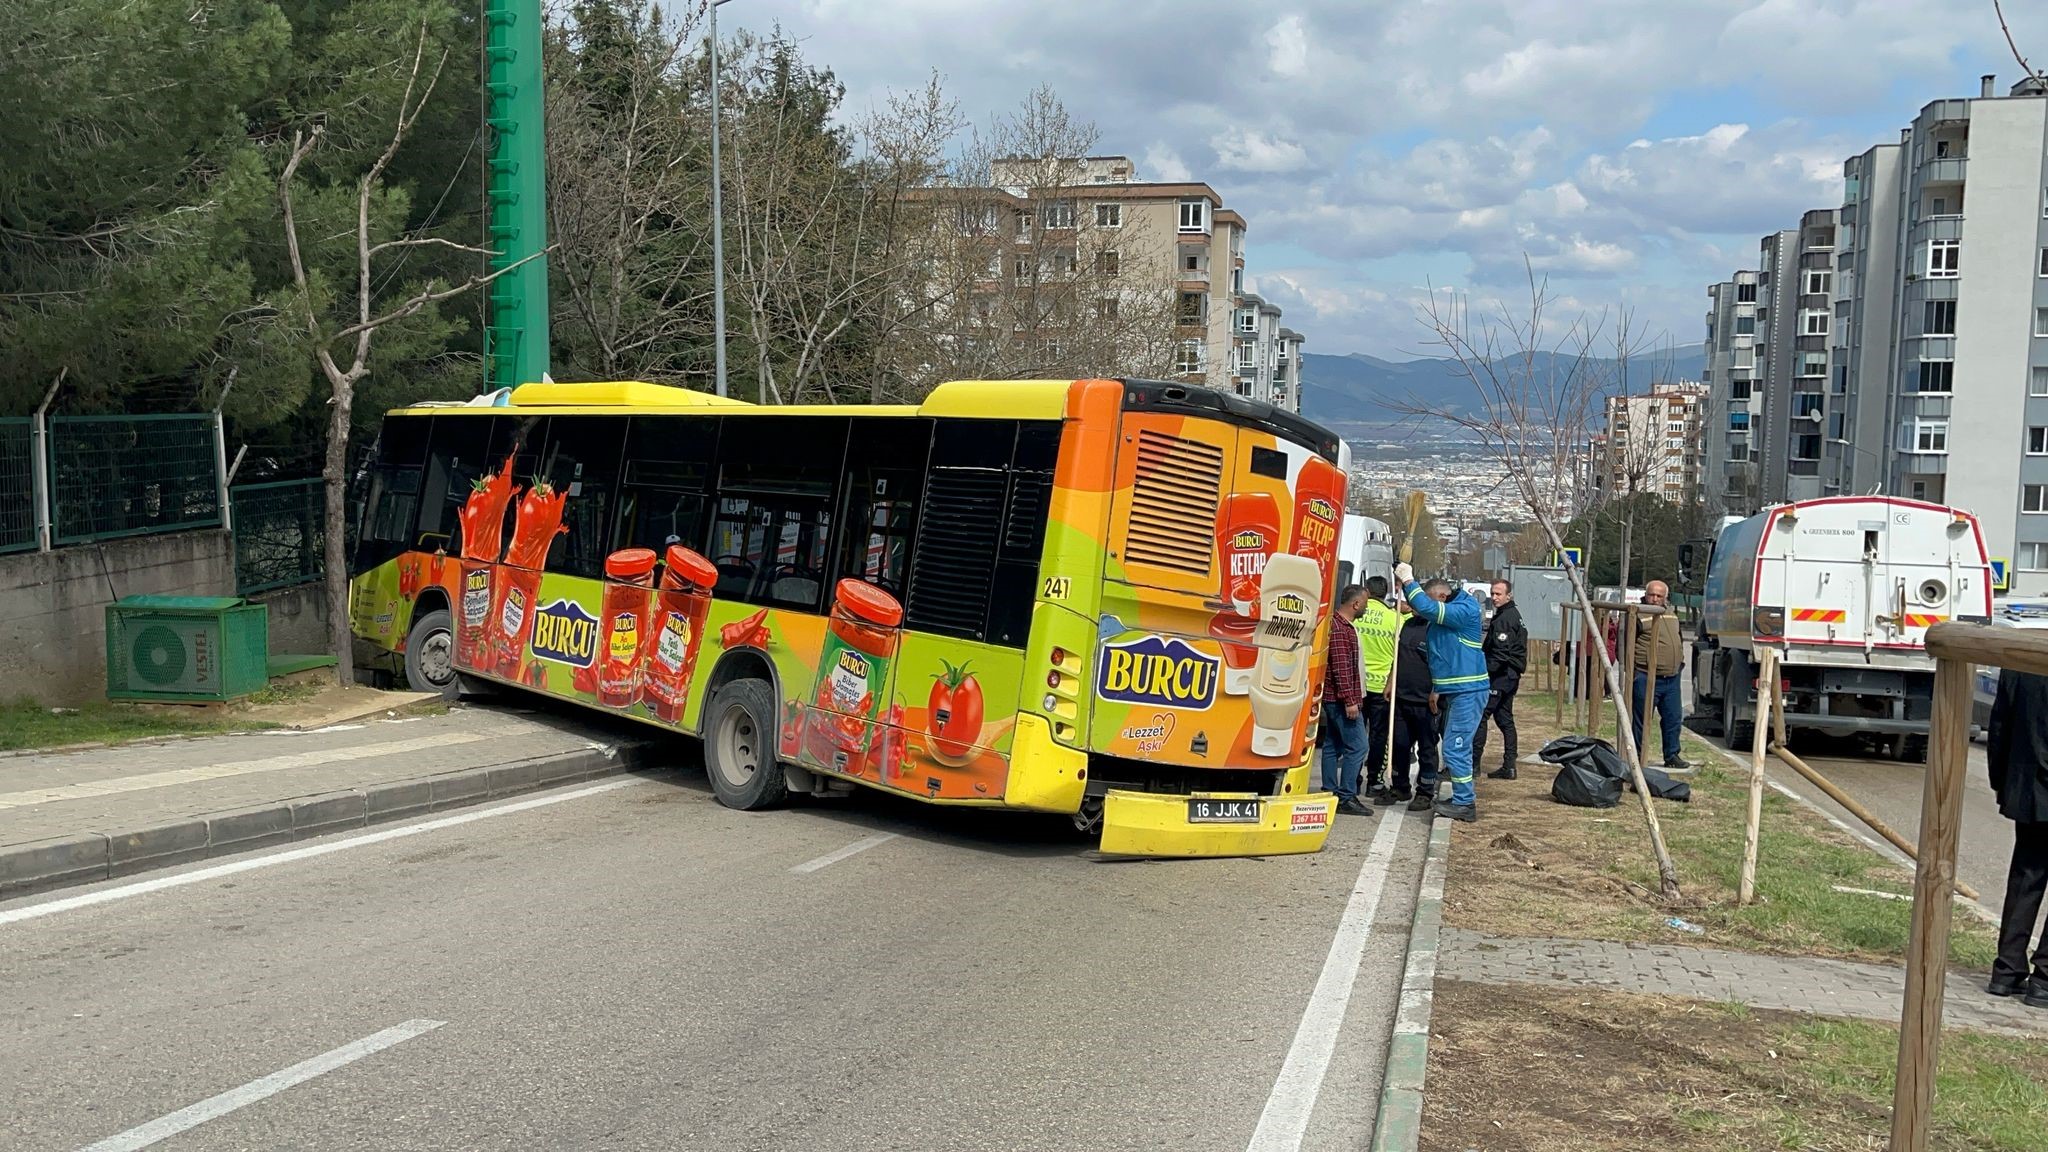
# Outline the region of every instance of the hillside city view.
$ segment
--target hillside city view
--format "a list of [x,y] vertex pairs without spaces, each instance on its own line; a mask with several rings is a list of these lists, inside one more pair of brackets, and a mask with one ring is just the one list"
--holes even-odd
[[2011,0],[1197,0],[1108,6],[1076,0],[67,0],[0,4],[0,655],[0,1152],[650,1149],[731,1152],[2048,1152],[2048,2]]

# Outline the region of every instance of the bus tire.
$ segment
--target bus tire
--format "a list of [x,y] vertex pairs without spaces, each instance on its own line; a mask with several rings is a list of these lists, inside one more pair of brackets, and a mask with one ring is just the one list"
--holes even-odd
[[408,688],[416,692],[433,692],[452,700],[459,694],[459,681],[454,662],[454,641],[451,613],[446,609],[436,609],[416,617],[406,637],[404,657],[405,676]]
[[780,805],[787,796],[787,785],[776,756],[778,710],[771,687],[765,680],[745,678],[731,681],[717,690],[706,707],[702,723],[707,774],[717,800],[726,806],[747,812]]

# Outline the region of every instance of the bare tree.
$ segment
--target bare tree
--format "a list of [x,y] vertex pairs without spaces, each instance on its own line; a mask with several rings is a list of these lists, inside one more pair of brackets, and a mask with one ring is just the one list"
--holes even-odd
[[383,176],[431,96],[448,56],[444,49],[422,89],[419,82],[429,33],[423,21],[392,135],[384,150],[358,180],[353,238],[356,251],[353,320],[329,320],[324,316],[331,293],[308,276],[295,214],[294,184],[302,164],[321,143],[325,129],[321,122],[294,131],[292,152],[279,178],[278,191],[296,300],[281,311],[298,313],[316,361],[331,390],[324,467],[324,557],[330,639],[337,656],[337,681],[345,687],[354,682],[349,611],[349,576],[344,544],[347,449],[355,388],[368,374],[372,341],[381,328],[406,320],[434,304],[472,290],[523,264],[523,260],[452,286],[429,282],[390,307],[379,309],[372,285],[373,268],[380,256],[414,247],[444,246],[486,257],[495,253],[435,237],[402,235],[382,241],[373,240],[373,206],[385,192]]
[[[1577,317],[1559,328],[1549,316],[1550,292],[1530,266],[1526,315],[1502,303],[1496,319],[1482,320],[1475,329],[1461,309],[1431,294],[1420,318],[1481,399],[1477,408],[1470,410],[1420,399],[1403,406],[1411,414],[1445,420],[1476,435],[1493,453],[1552,548],[1561,551],[1566,546],[1561,531],[1573,497],[1573,461],[1584,445],[1587,427],[1614,384],[1601,368],[1597,353],[1611,334],[1604,318]],[[1633,741],[1617,740],[1640,799],[1665,899],[1677,899],[1682,893]],[[1630,724],[1632,705],[1619,668],[1601,643],[1594,650],[1624,726]],[[1575,600],[1588,621],[1594,618],[1582,567],[1566,567]]]
[[2048,85],[2048,75],[2036,69],[2019,48],[2003,11],[2001,0],[1993,0],[1994,11],[2009,48],[2014,58],[2027,77],[2040,84]]

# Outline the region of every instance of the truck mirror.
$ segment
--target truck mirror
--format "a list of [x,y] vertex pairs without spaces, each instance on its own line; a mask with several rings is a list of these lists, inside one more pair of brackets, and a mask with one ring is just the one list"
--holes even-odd
[[1695,544],[1689,542],[1679,544],[1678,557],[1679,579],[1681,583],[1690,583],[1690,573],[1695,566],[1696,554]]

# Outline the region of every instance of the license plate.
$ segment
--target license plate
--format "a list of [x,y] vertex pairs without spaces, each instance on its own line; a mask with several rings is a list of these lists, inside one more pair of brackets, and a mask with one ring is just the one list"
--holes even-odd
[[1188,803],[1188,822],[1193,823],[1259,823],[1261,804],[1258,799],[1189,799]]

